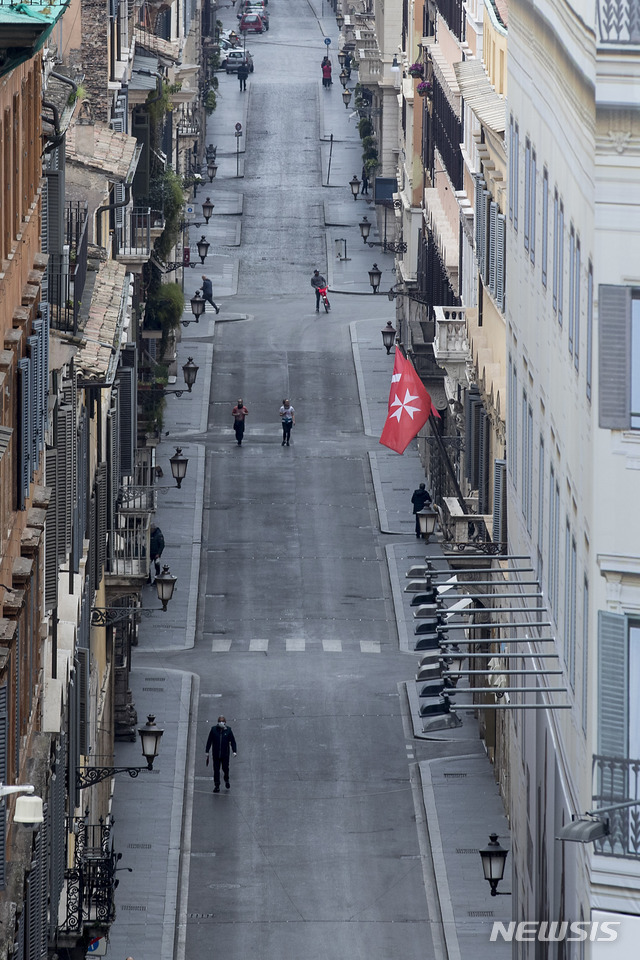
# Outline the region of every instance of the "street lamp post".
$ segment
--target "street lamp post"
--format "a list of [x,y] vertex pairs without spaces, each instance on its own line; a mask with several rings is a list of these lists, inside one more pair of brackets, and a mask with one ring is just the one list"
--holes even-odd
[[368,237],[370,233],[371,228],[371,224],[365,215],[362,220],[359,224],[360,233],[364,243],[366,245]]
[[[352,95],[349,89],[345,88],[342,93],[342,98],[346,108],[347,108],[348,110]],[[353,198],[356,199],[356,197]]]
[[177,578],[170,573],[169,565],[164,564],[160,575],[156,576],[155,582],[158,598],[162,604],[162,610],[166,612],[168,603],[172,598]]
[[215,177],[217,173],[218,167],[214,160],[209,160],[208,158],[207,163],[207,174],[211,183]]
[[360,180],[355,173],[353,177],[349,182],[352,192],[354,201],[356,201],[358,196],[361,184]]
[[435,531],[436,522],[437,518],[437,514],[435,510],[430,504],[421,509],[417,514],[420,526],[420,531],[426,541],[428,542],[430,537]]
[[487,847],[479,851],[481,857],[484,877],[491,886],[491,896],[494,897],[498,895],[497,886],[504,876],[505,864],[508,853],[499,843],[497,834],[491,833]]
[[[199,322],[199,318],[204,314],[206,302],[198,289],[190,300],[192,312],[196,323]],[[183,326],[187,326],[193,321],[187,320],[182,320]]]
[[206,239],[204,235],[202,235],[200,240],[196,244],[199,256],[203,265],[204,263],[210,247],[210,243]]
[[343,88],[346,88],[348,79],[348,75],[345,68],[344,69],[344,65],[339,75],[339,79]]
[[[213,211],[215,205],[211,201],[208,196],[202,204],[202,211],[207,225],[212,215]],[[199,226],[199,223],[194,225]]]

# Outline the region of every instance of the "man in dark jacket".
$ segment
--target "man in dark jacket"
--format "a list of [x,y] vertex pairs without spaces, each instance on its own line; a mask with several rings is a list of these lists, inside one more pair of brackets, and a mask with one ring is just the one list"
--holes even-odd
[[237,73],[238,79],[239,81],[240,91],[246,91],[246,82],[249,75],[249,68],[247,63],[244,59],[238,66]]
[[217,724],[211,728],[206,745],[206,763],[209,764],[209,750],[213,759],[214,793],[220,792],[220,766],[222,766],[226,788],[230,789],[229,774],[229,766],[230,752],[233,752],[233,757],[237,755],[236,742],[231,728],[227,727],[225,716],[219,716]]
[[210,303],[214,308],[217,315],[219,312],[219,308],[213,300],[212,298],[213,294],[212,281],[204,275],[202,275],[202,296],[205,301]]
[[[150,559],[154,565],[156,577],[160,575],[160,558],[164,549],[165,543],[164,537],[160,528],[155,524],[151,524],[150,529]],[[151,568],[150,564],[148,582],[152,584]]]
[[415,516],[415,529],[417,538],[421,538],[420,526],[418,514],[426,505],[431,503],[431,494],[427,491],[424,483],[420,483],[419,488],[415,490],[412,496],[411,501],[413,505],[413,513]]

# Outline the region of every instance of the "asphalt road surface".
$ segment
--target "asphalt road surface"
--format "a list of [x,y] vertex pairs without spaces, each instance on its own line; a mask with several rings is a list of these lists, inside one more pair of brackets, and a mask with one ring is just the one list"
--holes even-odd
[[[348,321],[366,316],[366,296],[318,318],[309,281],[313,267],[326,267],[320,160],[318,96],[339,96],[339,85],[326,95],[319,84],[323,39],[321,24],[309,4],[273,0],[269,33],[248,41],[257,66],[251,76],[244,177],[236,182],[244,196],[237,296],[224,306],[252,319],[216,325],[207,454],[202,574],[195,649],[166,658],[167,665],[195,671],[200,677],[197,760],[189,873],[186,956],[305,960],[422,960],[433,955],[398,685],[414,668],[399,651],[367,454],[374,442],[364,436],[349,338]],[[231,789],[215,795],[203,755],[206,737],[219,712],[224,712],[238,742],[238,757],[231,760]],[[284,396],[292,399],[297,419],[290,448],[282,448],[278,411]],[[239,396],[249,409],[245,442],[239,448],[230,432],[230,410]],[[236,77],[220,73],[220,92],[226,97],[241,97]],[[225,27],[235,22],[235,11],[222,8]]]

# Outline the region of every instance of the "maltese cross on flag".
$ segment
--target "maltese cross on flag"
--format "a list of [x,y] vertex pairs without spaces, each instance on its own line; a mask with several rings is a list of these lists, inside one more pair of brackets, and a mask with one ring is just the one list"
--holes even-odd
[[394,367],[388,406],[388,415],[380,439],[380,443],[401,454],[427,421],[431,412],[439,418],[438,411],[432,405],[431,398],[410,361],[396,347]]

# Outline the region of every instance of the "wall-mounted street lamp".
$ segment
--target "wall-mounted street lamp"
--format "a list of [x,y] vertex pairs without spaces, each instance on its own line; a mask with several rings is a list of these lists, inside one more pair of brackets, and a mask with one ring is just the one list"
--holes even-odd
[[336,17],[336,22],[339,30],[341,30],[344,24],[344,20],[345,20],[344,16],[341,14],[337,14]]
[[349,89],[345,88],[342,93],[342,100],[348,110],[352,95]]
[[339,63],[342,68],[345,66],[346,60],[346,54],[344,50],[340,50],[337,56],[338,58]]
[[383,345],[386,349],[387,355],[389,355],[392,347],[394,345],[397,331],[393,326],[392,322],[388,321],[385,328],[381,330]]
[[213,213],[214,205],[208,196],[203,203],[202,206],[203,215],[207,225]]
[[498,893],[497,886],[504,876],[505,864],[508,853],[499,843],[497,834],[493,833],[490,836],[488,846],[479,851],[481,858],[484,877],[491,886],[491,896],[504,895],[510,895],[509,893],[503,892]]
[[24,793],[28,795],[17,798],[13,818],[14,822],[35,827],[43,823],[43,800],[38,796],[34,795],[35,788],[32,784],[18,785],[6,785],[0,781],[0,803],[6,796],[18,793]]
[[162,604],[162,610],[166,612],[168,604],[172,598],[177,578],[170,573],[169,565],[164,564],[160,575],[156,576],[155,583],[158,597]]
[[359,222],[359,227],[362,239],[366,245],[370,232],[371,228],[371,224],[366,216],[363,216],[363,220]]
[[178,447],[177,446],[175,454],[170,459],[172,476],[176,481],[177,488],[180,489],[182,481],[185,478],[188,464],[188,458],[182,455],[182,448]]
[[398,297],[405,297],[410,300],[424,305],[428,305],[431,302],[427,294],[423,294],[412,292],[407,292],[397,291],[392,287],[387,293],[388,299],[392,302]]
[[347,87],[348,75],[346,70],[344,66],[339,75],[339,79],[343,88],[343,89]]
[[[191,393],[194,384],[199,370],[199,366],[195,364],[192,357],[189,357],[187,362],[182,367],[184,378],[188,393]],[[172,394],[180,398],[185,391],[180,388],[176,389],[170,388],[155,388],[150,385],[150,393],[166,395]]]
[[201,264],[204,264],[207,255],[210,247],[210,243],[206,239],[203,234],[201,238],[196,244],[199,256],[201,260]]
[[354,201],[356,201],[358,196],[361,184],[361,180],[357,176],[355,173],[353,177],[349,183],[351,189]]
[[216,176],[218,168],[218,166],[213,159],[211,160],[207,159],[207,174],[211,183]]
[[586,843],[599,841],[610,835],[610,821],[607,813],[640,805],[640,799],[636,799],[596,809],[598,810],[587,811],[583,817],[576,816],[567,824],[560,829],[556,838],[556,840]]
[[153,770],[153,760],[158,756],[158,744],[165,730],[156,726],[154,714],[149,714],[146,725],[138,730],[141,740],[142,754],[147,762],[146,766],[108,767],[81,767],[76,769],[76,789],[83,789],[108,779],[121,772],[127,772],[131,778],[136,778],[141,770]]
[[[192,313],[194,317],[195,323],[199,322],[199,318],[204,314],[206,302],[202,296],[200,290],[197,290],[193,297],[190,300]],[[184,319],[181,321],[183,326],[187,326],[194,321]]]
[[368,271],[369,275],[369,281],[372,288],[374,294],[377,294],[379,289],[381,278],[381,272],[376,263],[374,263],[372,268]]
[[420,527],[420,531],[425,540],[428,542],[430,537],[435,531],[437,516],[436,510],[429,504],[417,513]]

